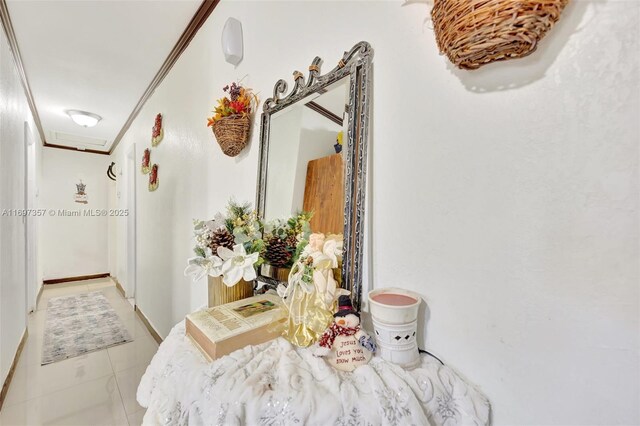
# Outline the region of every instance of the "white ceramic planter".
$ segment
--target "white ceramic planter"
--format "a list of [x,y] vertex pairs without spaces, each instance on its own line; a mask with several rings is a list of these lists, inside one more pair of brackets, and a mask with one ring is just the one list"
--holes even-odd
[[[370,310],[373,322],[379,355],[384,359],[409,369],[415,367],[420,363],[420,359],[416,337],[417,331],[417,320],[418,312],[422,299],[417,293],[398,288],[384,288],[371,291],[368,296]],[[387,293],[410,297],[416,302],[404,305],[390,305],[374,300],[374,296]]]

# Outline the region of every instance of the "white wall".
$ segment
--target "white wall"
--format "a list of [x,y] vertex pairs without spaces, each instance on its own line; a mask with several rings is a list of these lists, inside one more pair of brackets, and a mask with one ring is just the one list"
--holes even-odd
[[[104,273],[109,272],[108,235],[108,216],[88,216],[84,214],[97,214],[97,211],[108,209],[109,203],[109,189],[110,181],[105,173],[110,162],[109,156],[44,147],[43,154],[42,182],[40,193],[41,207],[47,209],[47,213],[42,219],[40,228],[41,240],[41,252],[44,280]],[[74,201],[76,185],[81,180],[85,184],[88,197],[88,204],[81,204]],[[58,210],[78,211],[81,216],[61,216]],[[48,214],[50,210],[56,211],[55,215]]]
[[[117,242],[117,217],[114,215],[110,215],[108,219],[107,240],[108,238],[108,271],[113,277],[117,277],[117,250],[116,246]],[[108,190],[108,206],[117,206],[117,182],[111,181],[107,182]]]
[[27,313],[25,267],[25,226],[21,217],[1,214],[3,210],[25,209],[25,122],[27,122],[35,141],[36,146],[30,153],[36,156],[35,163],[39,163],[40,141],[12,58],[4,32],[0,30],[0,385],[4,383],[21,338],[27,326],[26,317]]
[[[191,219],[211,217],[234,194],[238,199],[254,200],[259,136],[257,119],[250,147],[239,158],[225,158],[204,122],[226,83],[246,76],[243,82],[268,98],[278,78],[290,78],[293,69],[305,70],[316,54],[324,58],[326,71],[357,41],[368,40],[375,50],[371,156],[372,286],[399,285],[420,292],[427,302],[420,344],[460,371],[491,399],[495,424],[630,424],[640,422],[639,401],[638,185],[640,4],[634,1],[574,1],[535,54],[525,59],[491,65],[475,72],[457,71],[438,53],[425,4],[396,2],[222,2],[143,110],[113,157],[119,163],[131,142],[149,140],[154,114],[163,112],[166,125],[164,142],[152,152],[152,161],[160,164],[160,188],[152,194],[139,182],[138,305],[164,336],[186,313],[206,303],[205,282],[193,284],[182,275],[186,258],[191,255]],[[236,68],[224,62],[219,46],[222,25],[230,15],[243,22],[246,59]]]

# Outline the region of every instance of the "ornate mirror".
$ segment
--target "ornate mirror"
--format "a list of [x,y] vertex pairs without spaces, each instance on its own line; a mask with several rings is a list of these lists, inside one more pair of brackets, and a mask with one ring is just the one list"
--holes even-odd
[[[301,211],[313,212],[311,231],[315,233],[342,234],[344,239],[340,286],[351,291],[354,308],[359,309],[362,296],[362,270],[368,127],[372,49],[368,43],[360,42],[344,54],[331,71],[321,75],[321,59],[317,56],[309,66],[307,78],[299,70],[293,73],[293,89],[287,94],[287,81],[279,80],[274,87],[273,96],[265,101],[261,121],[261,139],[256,207],[264,221],[288,217]],[[286,280],[286,275],[278,274],[271,266],[263,265],[258,280],[271,286]]]

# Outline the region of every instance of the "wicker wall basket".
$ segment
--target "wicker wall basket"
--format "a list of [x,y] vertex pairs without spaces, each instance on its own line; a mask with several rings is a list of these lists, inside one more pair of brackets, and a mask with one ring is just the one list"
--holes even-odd
[[219,145],[224,153],[228,156],[232,157],[236,156],[247,146],[251,125],[249,116],[228,116],[215,121],[213,125],[213,132]]
[[462,69],[474,69],[491,62],[527,56],[536,50],[537,44],[556,23],[569,0],[435,0],[431,14],[437,41],[440,51],[448,56],[452,63]]

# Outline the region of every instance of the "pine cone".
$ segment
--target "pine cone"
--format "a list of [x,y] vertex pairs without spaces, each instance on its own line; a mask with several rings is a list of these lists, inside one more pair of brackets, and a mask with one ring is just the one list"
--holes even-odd
[[274,236],[268,239],[266,243],[266,249],[265,258],[270,265],[281,268],[285,268],[291,259],[292,255],[289,245],[288,246],[287,241]]
[[220,228],[212,233],[210,239],[209,237],[208,246],[214,255],[218,255],[217,251],[218,247],[225,247],[232,250],[235,242],[234,236],[225,228]]
[[286,242],[287,246],[292,250],[290,251],[295,251],[296,248],[298,244],[298,240],[296,236],[294,235],[290,235],[292,236],[287,237]]

